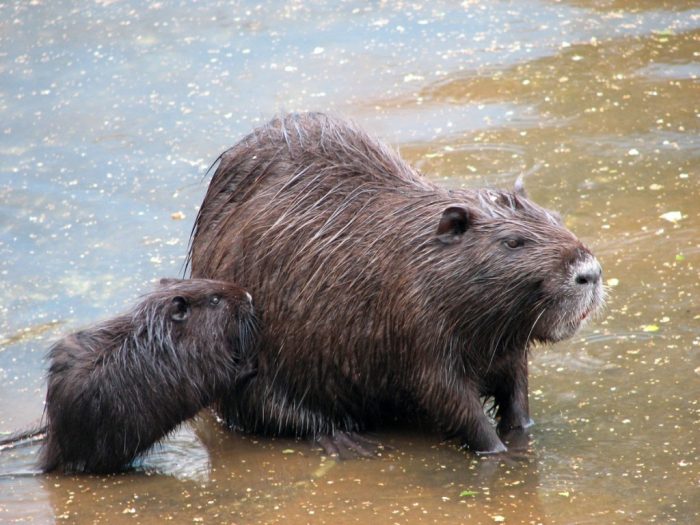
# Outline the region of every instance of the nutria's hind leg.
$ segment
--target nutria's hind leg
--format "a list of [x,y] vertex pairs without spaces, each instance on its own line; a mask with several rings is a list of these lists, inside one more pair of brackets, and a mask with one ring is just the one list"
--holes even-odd
[[229,392],[216,403],[216,410],[218,414],[230,428],[235,428],[251,433],[272,436],[303,438],[312,437],[312,440],[320,446],[327,455],[343,459],[378,456],[385,447],[379,443],[358,433],[359,425],[350,417],[341,417],[327,414],[301,401],[291,398],[283,389],[275,390],[270,389],[266,382],[259,381],[257,377],[253,377]]
[[366,437],[356,432],[337,431],[331,435],[322,435],[316,438],[315,440],[327,455],[341,460],[354,459],[358,457],[365,458],[376,458],[387,448],[382,444],[372,439]]

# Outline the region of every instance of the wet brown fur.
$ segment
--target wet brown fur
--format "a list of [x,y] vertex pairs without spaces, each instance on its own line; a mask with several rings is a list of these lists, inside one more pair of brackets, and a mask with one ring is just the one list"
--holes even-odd
[[48,385],[45,411],[47,436],[41,452],[40,466],[44,470],[81,471],[103,473],[122,469],[179,425],[233,387],[237,380],[250,373],[255,322],[250,297],[243,289],[231,283],[203,280],[163,280],[159,288],[146,296],[129,312],[68,336],[57,342],[49,351]]
[[505,449],[483,412],[481,397],[494,397],[501,432],[530,425],[527,397],[527,350],[533,341],[555,341],[572,335],[583,318],[603,300],[600,285],[576,286],[573,279],[580,268],[598,264],[588,250],[555,216],[518,193],[488,189],[451,191],[431,183],[390,149],[347,122],[320,114],[294,114],[277,119],[251,133],[222,155],[198,216],[191,243],[190,258],[192,276],[238,281],[254,293],[264,326],[258,348],[259,374],[243,388],[231,390],[219,403],[220,413],[229,424],[247,431],[271,434],[319,437],[361,430],[392,415],[422,412],[441,429],[476,451],[495,452]]

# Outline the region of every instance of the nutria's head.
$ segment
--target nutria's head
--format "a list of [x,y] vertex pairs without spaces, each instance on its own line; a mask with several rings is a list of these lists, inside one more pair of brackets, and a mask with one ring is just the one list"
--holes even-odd
[[230,282],[200,279],[162,279],[158,288],[148,296],[131,316],[151,332],[149,339],[165,340],[167,333],[167,338],[180,344],[188,344],[203,351],[216,351],[220,348],[230,348],[237,351],[249,348],[256,324],[251,295],[246,290]]
[[558,215],[539,206],[527,198],[520,187],[514,192],[483,190],[467,203],[457,203],[444,209],[437,231],[442,257],[450,261],[455,291],[450,297],[457,302],[461,291],[463,302],[460,306],[466,317],[481,319],[480,330],[493,331],[493,337],[504,338],[498,331],[506,331],[513,336],[526,337],[527,341],[555,342],[572,336],[585,320],[602,305],[604,298],[601,266],[588,248],[565,227]]

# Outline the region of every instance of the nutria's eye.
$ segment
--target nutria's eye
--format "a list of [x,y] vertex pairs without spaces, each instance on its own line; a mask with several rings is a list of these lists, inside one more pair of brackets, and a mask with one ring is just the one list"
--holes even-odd
[[210,298],[210,305],[215,306],[219,304],[220,302],[220,297],[215,295]]
[[508,238],[503,241],[505,246],[510,249],[516,249],[522,247],[524,244],[524,239],[517,237],[511,237],[513,238]]

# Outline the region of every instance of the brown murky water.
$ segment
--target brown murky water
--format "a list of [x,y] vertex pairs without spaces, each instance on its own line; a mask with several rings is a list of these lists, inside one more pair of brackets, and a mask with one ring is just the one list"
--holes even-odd
[[375,460],[332,462],[305,443],[238,436],[222,430],[208,413],[170,439],[135,472],[112,477],[33,475],[36,445],[0,453],[0,522],[150,523],[171,522],[302,523],[700,523],[700,17],[700,2],[636,0],[427,3],[334,3],[98,2],[5,2],[0,5],[0,432],[31,424],[41,414],[44,391],[42,357],[51,340],[70,330],[121,310],[158,277],[180,274],[191,224],[207,183],[200,180],[209,163],[238,137],[279,110],[327,109],[352,117],[402,150],[405,157],[447,186],[508,186],[523,172],[534,200],[565,213],[567,225],[592,247],[603,264],[610,297],[606,312],[571,340],[532,352],[531,409],[536,423],[526,452],[481,460],[460,451],[427,429],[382,429],[377,437],[394,448]]

